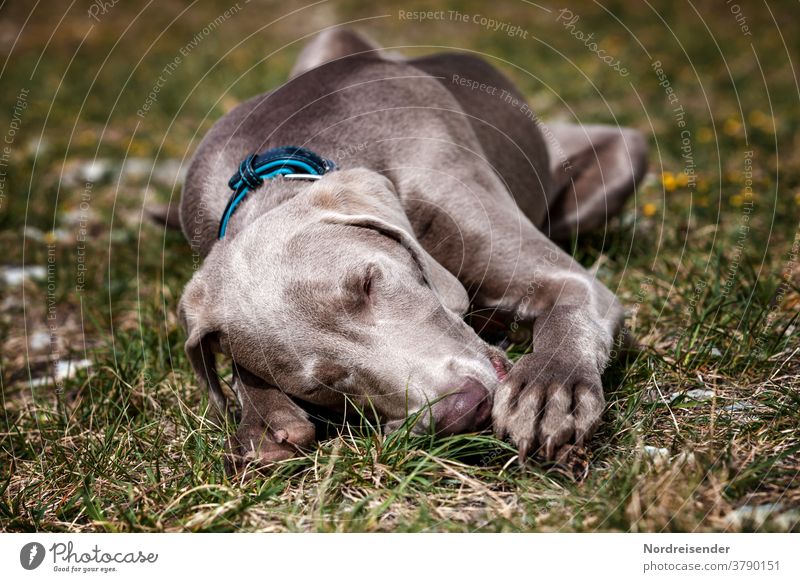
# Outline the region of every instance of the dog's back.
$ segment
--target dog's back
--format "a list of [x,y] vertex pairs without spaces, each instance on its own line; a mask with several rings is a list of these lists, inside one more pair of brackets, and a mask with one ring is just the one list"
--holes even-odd
[[536,224],[540,223],[546,210],[541,194],[549,195],[552,191],[552,178],[549,170],[548,150],[538,127],[536,116],[511,81],[485,60],[471,54],[453,53],[441,53],[409,61],[411,65],[433,75],[455,97],[468,119],[489,162],[500,176],[522,211]]
[[[228,195],[227,181],[244,156],[286,143],[307,147],[333,158],[340,167],[366,167],[391,177],[397,160],[413,161],[419,157],[431,162],[430,156],[440,156],[442,171],[447,171],[447,149],[464,148],[485,161],[498,174],[522,210],[537,225],[547,210],[542,198],[551,188],[547,151],[533,115],[510,81],[485,61],[471,55],[441,54],[410,61],[383,58],[378,52],[363,52],[333,59],[298,74],[276,90],[248,100],[219,120],[202,141],[191,163],[181,204],[183,230],[195,250],[207,254],[215,240],[218,216],[223,212]],[[419,152],[419,142],[403,141],[402,136],[450,141],[449,148],[432,142],[429,155]],[[497,100],[488,108],[487,99]]]

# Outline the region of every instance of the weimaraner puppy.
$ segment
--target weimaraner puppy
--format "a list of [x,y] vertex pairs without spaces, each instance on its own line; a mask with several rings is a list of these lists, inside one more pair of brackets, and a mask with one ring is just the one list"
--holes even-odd
[[[412,430],[451,434],[489,428],[518,447],[521,460],[535,453],[551,460],[563,445],[586,443],[598,425],[604,406],[601,378],[624,316],[616,297],[555,243],[603,226],[622,206],[645,172],[646,142],[638,131],[608,126],[542,125],[510,81],[484,60],[468,54],[440,54],[409,60],[387,53],[352,30],[332,29],[316,37],[302,52],[289,81],[275,90],[248,100],[220,119],[203,139],[190,165],[180,207],[181,226],[192,247],[205,258],[183,293],[178,312],[188,335],[185,347],[194,369],[218,410],[240,409],[238,431],[229,443],[234,458],[263,464],[293,456],[316,441],[309,406],[339,412],[354,404],[375,414],[387,432],[401,427],[411,413],[419,413]],[[533,350],[512,366],[501,350],[488,344],[463,319],[470,309],[487,321],[529,330]],[[232,408],[215,369],[217,352],[233,360],[231,390],[239,405]]]

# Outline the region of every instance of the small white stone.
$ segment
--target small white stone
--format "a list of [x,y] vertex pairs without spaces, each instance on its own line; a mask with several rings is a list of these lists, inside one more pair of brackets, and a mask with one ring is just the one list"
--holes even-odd
[[43,232],[38,228],[31,226],[25,226],[23,230],[24,237],[34,240],[38,242],[42,242],[44,240],[43,236]]
[[39,351],[45,349],[50,343],[50,334],[46,332],[42,331],[38,331],[33,333],[29,337],[29,345],[31,350],[35,351]]
[[782,530],[790,530],[800,519],[800,511],[794,510],[783,511],[783,505],[779,503],[769,503],[761,505],[744,505],[732,511],[726,515],[725,520],[728,524],[738,528],[745,527],[749,529],[761,529],[768,521],[775,529]]
[[743,412],[752,410],[755,406],[747,402],[737,401],[732,404],[724,406],[720,409],[723,411],[730,412]]
[[677,392],[671,395],[670,400],[671,402],[683,396],[695,401],[704,401],[709,400],[714,397],[715,394],[713,390],[697,388],[686,391]]
[[37,265],[29,265],[24,267],[15,266],[3,267],[0,268],[0,277],[4,283],[11,286],[21,284],[28,279],[43,280],[46,276],[46,267]]
[[714,397],[715,394],[713,390],[705,389],[693,389],[686,392],[687,396],[695,400],[701,401],[708,400]]
[[109,175],[112,169],[110,162],[108,160],[100,158],[100,159],[91,160],[80,165],[78,169],[77,174],[82,181],[89,182],[95,182]]
[[666,448],[661,448],[648,445],[644,445],[643,448],[644,453],[649,457],[654,460],[661,461],[665,461],[669,459],[669,450]]
[[155,165],[153,173],[153,180],[160,183],[171,187],[182,184],[185,178],[186,168],[179,159],[167,159]]
[[[56,381],[68,379],[74,376],[78,370],[91,366],[91,361],[87,359],[73,361],[71,360],[61,360],[57,361],[54,369]],[[50,375],[34,379],[30,383],[30,387],[37,387],[47,385],[52,379]]]
[[127,180],[142,180],[146,178],[150,175],[154,165],[153,159],[140,157],[130,157],[125,160],[122,166],[121,171],[123,178]]

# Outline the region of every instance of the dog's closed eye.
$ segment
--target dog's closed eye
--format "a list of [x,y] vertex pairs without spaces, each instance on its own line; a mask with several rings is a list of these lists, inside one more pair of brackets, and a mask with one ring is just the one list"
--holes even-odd
[[464,288],[458,280],[426,252],[416,239],[410,234],[412,230],[409,223],[405,228],[394,225],[387,221],[370,215],[354,215],[332,214],[327,217],[328,222],[336,224],[342,224],[371,231],[378,233],[402,246],[416,265],[418,269],[413,276],[418,278],[420,283],[428,287],[435,292],[443,305],[452,311],[459,314],[465,313],[469,304],[469,299]]
[[373,289],[373,276],[372,272],[368,272],[363,280],[362,287],[363,294],[369,299],[372,293]]
[[344,309],[351,313],[357,313],[366,311],[374,304],[382,274],[377,267],[370,265],[366,270],[350,274],[344,281],[342,287],[342,300]]

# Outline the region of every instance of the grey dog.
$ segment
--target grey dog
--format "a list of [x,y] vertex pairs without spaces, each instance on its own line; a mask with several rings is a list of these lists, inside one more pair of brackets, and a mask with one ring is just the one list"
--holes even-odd
[[[289,81],[277,89],[244,102],[217,122],[205,137],[190,164],[180,206],[180,219],[186,238],[205,259],[183,292],[178,311],[188,336],[185,351],[217,410],[239,410],[239,429],[229,442],[230,453],[240,460],[262,464],[290,457],[316,442],[309,408],[341,412],[352,404],[374,412],[386,431],[396,430],[415,412],[413,431],[452,434],[489,428],[516,445],[522,460],[534,453],[552,460],[563,446],[585,443],[597,429],[604,407],[601,379],[624,317],[618,298],[556,244],[606,224],[634,190],[646,168],[646,141],[638,131],[610,126],[546,125],[538,121],[513,83],[484,60],[461,52],[406,60],[347,29],[331,29],[317,36],[301,53]],[[229,197],[228,179],[249,154],[280,146],[301,146],[333,160],[339,168],[314,181],[277,176],[251,191],[230,217],[224,239],[218,234]],[[482,340],[473,326],[478,321],[529,330],[533,349],[512,366],[501,350]],[[215,365],[219,352],[233,361],[232,398],[227,397]],[[468,312],[487,315],[467,325]]]

